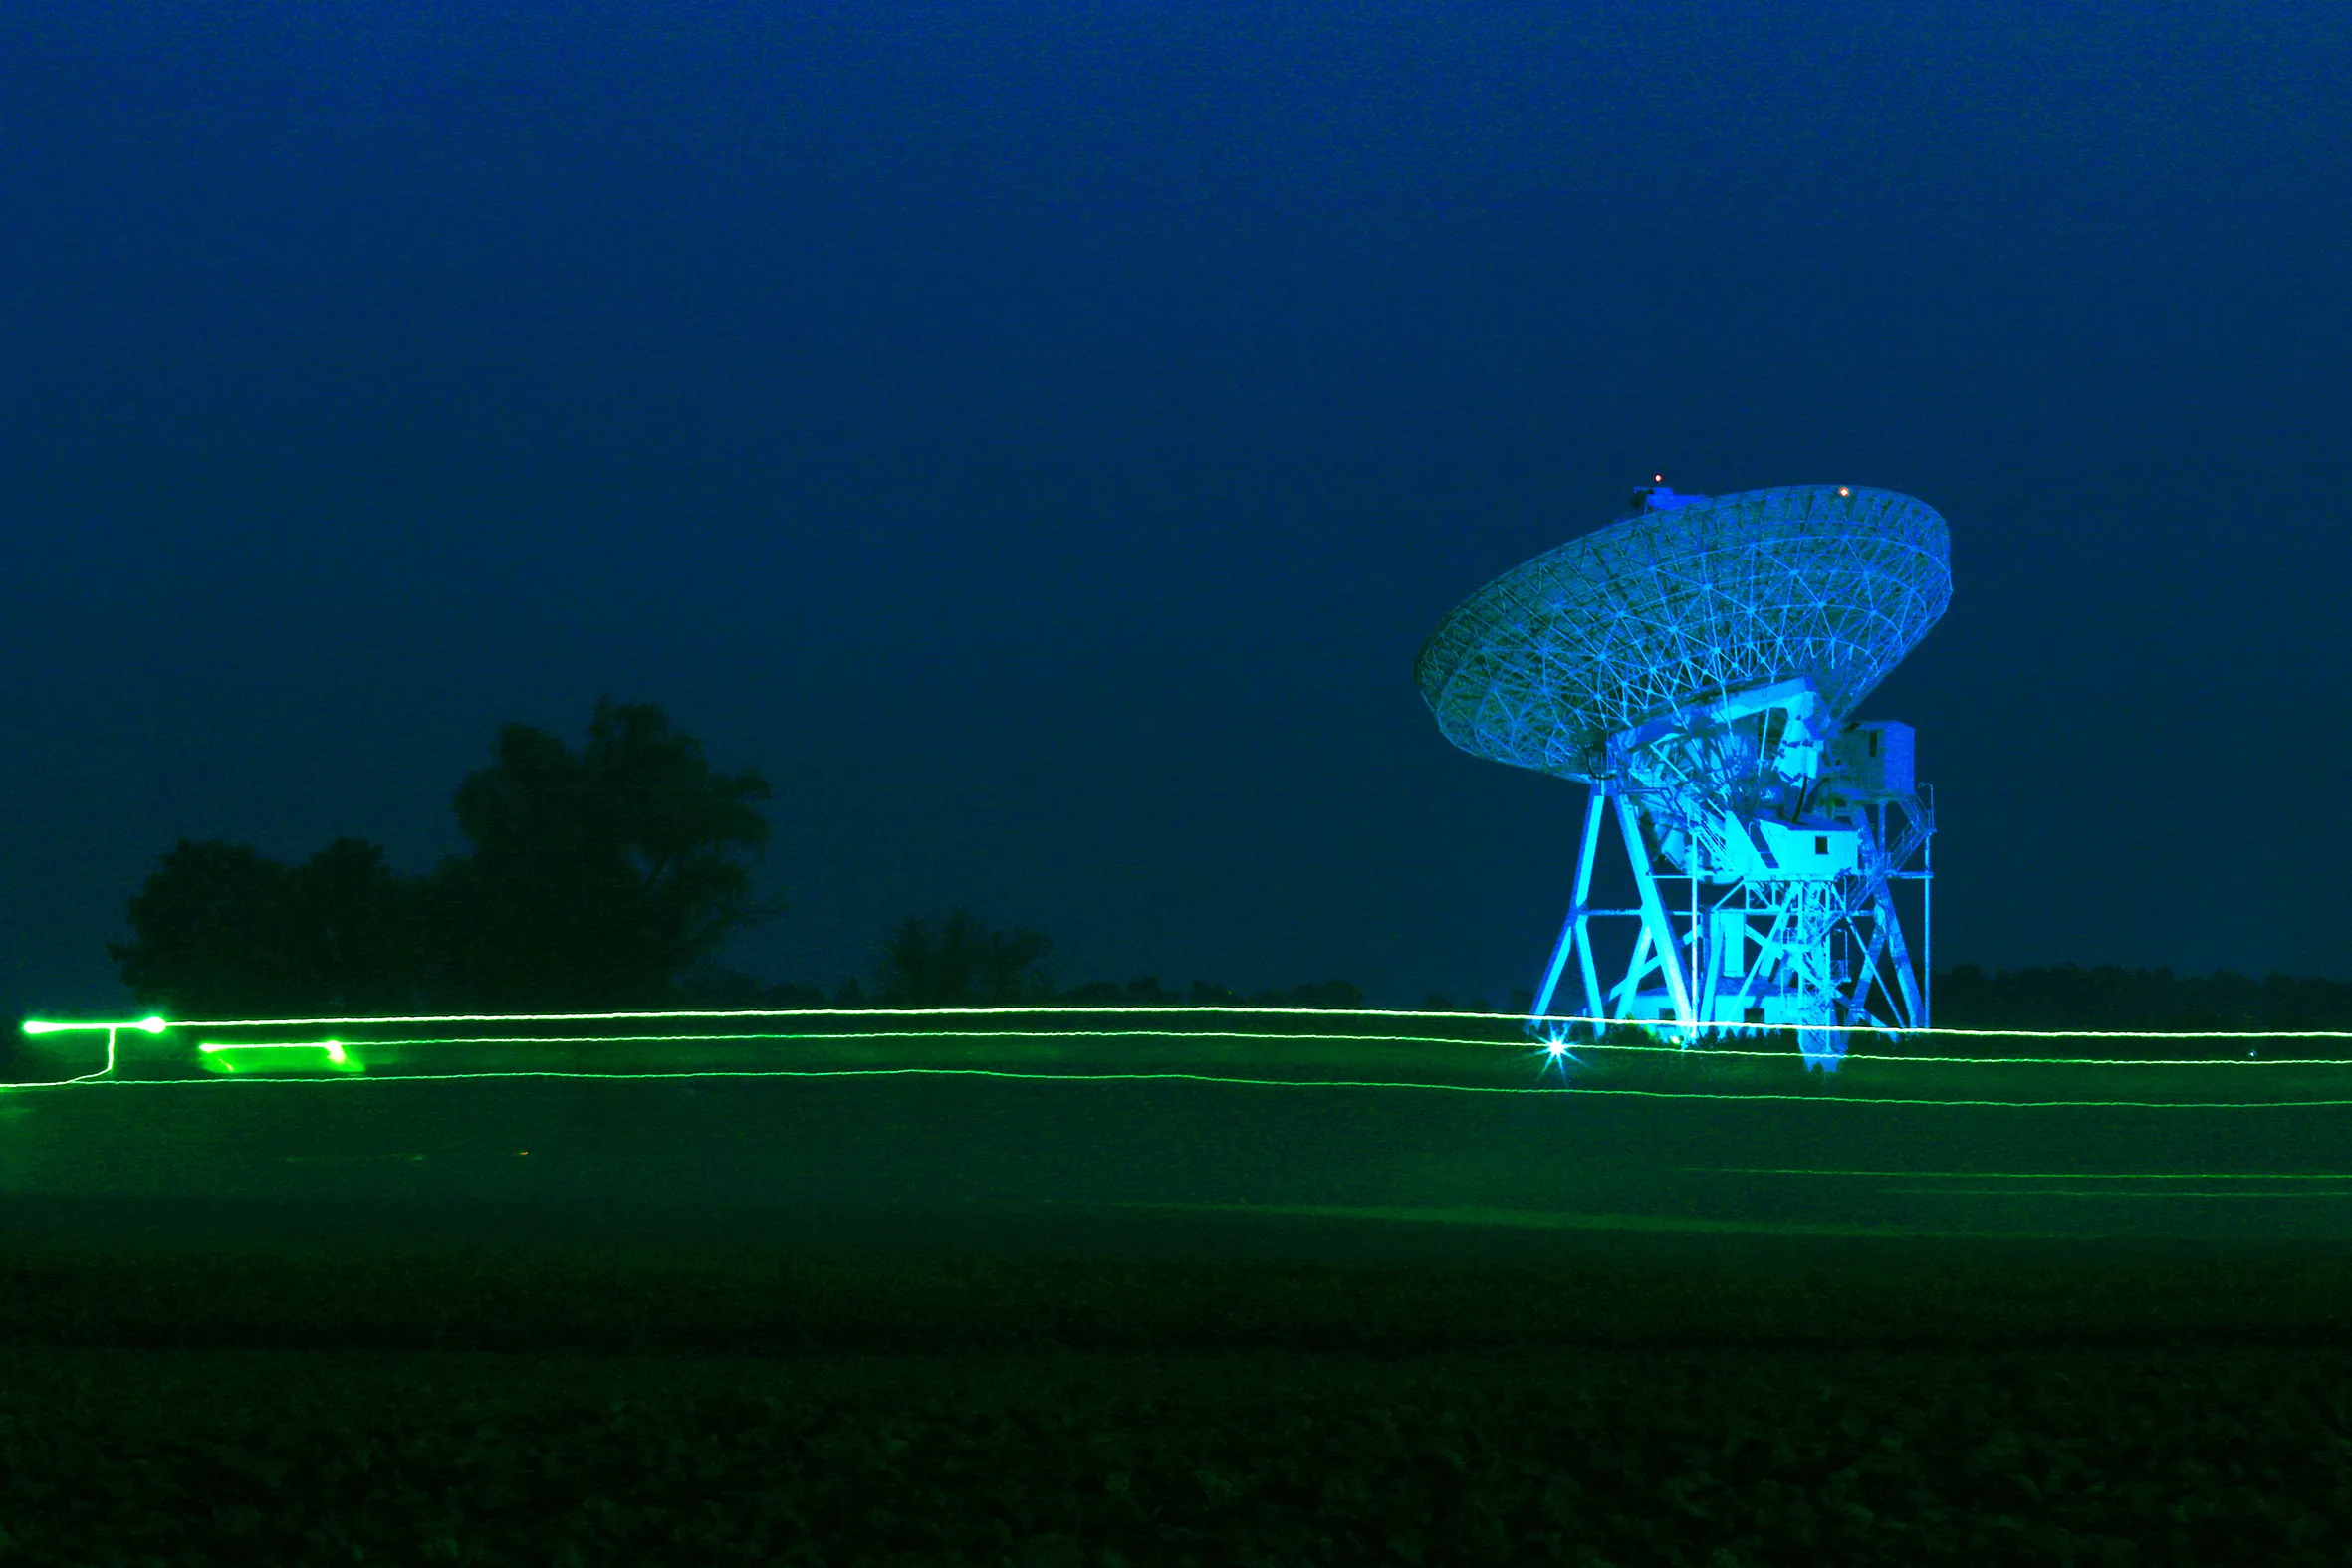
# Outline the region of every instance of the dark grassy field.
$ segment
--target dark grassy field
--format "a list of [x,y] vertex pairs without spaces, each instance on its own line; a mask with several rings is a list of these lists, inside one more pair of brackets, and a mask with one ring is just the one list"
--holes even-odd
[[[17,1560],[48,1562],[900,1562],[2333,1563],[2352,1550],[2352,1258],[2264,1247],[1577,1234],[1539,1250],[1334,1221],[1178,1222],[1164,1234],[1112,1214],[1027,1227],[1020,1218],[903,1216],[734,1217],[730,1234],[659,1246],[663,1216],[644,1211],[604,1240],[525,1240],[566,1221],[522,1210],[475,1217],[463,1242],[425,1214],[86,1204],[69,1214],[14,1206],[0,1276],[0,1525]],[[106,1247],[71,1240],[112,1222]]]
[[1732,1099],[953,1078],[149,1082],[0,1096],[0,1561],[109,1563],[412,1562],[1480,1563],[2338,1563],[2352,1559],[2352,1233],[2341,1109],[2251,1102],[2217,1111],[2123,1105],[1919,1104],[1729,1059],[1621,1068],[1595,1083]]

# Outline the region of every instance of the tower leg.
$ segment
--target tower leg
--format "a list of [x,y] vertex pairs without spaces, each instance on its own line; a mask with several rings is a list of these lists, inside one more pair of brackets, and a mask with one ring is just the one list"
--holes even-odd
[[1584,989],[1586,1017],[1597,1020],[1605,1017],[1604,1001],[1590,942],[1590,891],[1605,812],[1606,788],[1597,781],[1590,785],[1574,898],[1576,947]]
[[1617,1020],[1630,1020],[1642,981],[1653,966],[1651,930],[1646,924],[1637,926],[1633,951],[1624,975],[1613,990],[1613,1005],[1608,1015]]
[[1596,966],[1590,948],[1588,905],[1604,812],[1605,788],[1595,782],[1589,791],[1572,903],[1561,930],[1529,1021],[1535,1024],[1548,1015],[1571,951],[1579,959],[1584,995],[1584,1017],[1596,1020],[1604,1015]]
[[1693,1023],[1692,993],[1684,969],[1682,952],[1657,884],[1653,860],[1632,801],[1621,793],[1616,800],[1618,816],[1640,894],[1643,926],[1659,962],[1677,1021],[1687,1027]]
[[1528,1021],[1530,1025],[1539,1024],[1549,1015],[1554,995],[1572,950],[1576,944],[1578,914],[1572,908],[1565,919]]
[[1872,930],[1861,961],[1855,970],[1849,994],[1843,999],[1839,1013],[1840,1021],[1850,1025],[1864,1024],[1871,1020],[1870,1005],[1875,992],[1879,987],[1879,967],[1892,915],[1891,906],[1882,891],[1872,904]]
[[1928,1027],[1927,1007],[1890,892],[1882,888],[1879,897],[1879,918],[1886,933],[1892,964],[1902,1000],[1907,1023],[1914,1028]]

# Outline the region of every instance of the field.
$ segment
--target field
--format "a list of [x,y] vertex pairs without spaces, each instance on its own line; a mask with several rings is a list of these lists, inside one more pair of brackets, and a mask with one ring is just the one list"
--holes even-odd
[[2342,1166],[2349,1069],[1856,1062],[1836,1081],[1780,1062],[1588,1054],[1593,1068],[1540,1094],[1540,1062],[1493,1041],[1475,1063],[1425,1042],[983,1037],[828,1045],[1041,1077],[882,1075],[901,1056],[851,1061],[851,1077],[150,1075],[0,1096],[0,1558],[59,1562],[2340,1562],[2352,1553],[2352,1177]]

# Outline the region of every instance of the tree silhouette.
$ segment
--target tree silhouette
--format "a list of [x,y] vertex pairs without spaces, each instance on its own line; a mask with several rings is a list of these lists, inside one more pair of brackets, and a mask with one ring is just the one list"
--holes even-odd
[[478,1009],[569,1009],[655,1005],[674,999],[680,979],[733,933],[768,912],[751,901],[749,870],[769,831],[758,805],[771,791],[757,772],[714,773],[694,738],[675,729],[656,705],[595,704],[586,746],[577,753],[552,734],[516,723],[500,730],[492,763],[465,778],[452,804],[473,849],[418,879],[393,873],[377,846],[347,837],[292,868],[233,842],[183,840],[164,856],[127,909],[134,940],[109,947],[133,995],[183,1016],[257,1016]]
[[295,868],[288,880],[293,930],[289,937],[292,965],[309,992],[294,1001],[319,1014],[379,1014],[417,1011],[431,1002],[425,984],[432,941],[425,923],[429,908],[413,880],[401,877],[386,864],[381,846],[343,837]]
[[935,928],[921,917],[909,916],[898,923],[884,943],[878,1000],[888,1006],[1007,1005],[1047,1000],[1052,995],[1051,978],[1039,967],[1051,948],[1048,938],[1023,928],[1009,933],[992,931],[965,909],[956,909]]
[[656,705],[616,705],[607,699],[595,704],[586,747],[576,754],[558,736],[518,723],[501,728],[492,764],[469,775],[456,792],[454,810],[474,852],[445,862],[436,875],[436,913],[457,941],[446,988],[470,1005],[493,1008],[625,1007],[666,1001],[677,978],[735,932],[769,912],[750,900],[749,866],[766,842],[769,827],[757,804],[772,792],[756,771],[721,776],[710,769],[698,741],[673,727]]
[[250,845],[181,839],[128,904],[133,941],[109,946],[126,984],[142,1002],[163,1006],[176,1014],[213,1017],[400,1011],[418,1005],[421,950],[419,889],[392,873],[376,845],[344,837],[294,868],[262,856]]

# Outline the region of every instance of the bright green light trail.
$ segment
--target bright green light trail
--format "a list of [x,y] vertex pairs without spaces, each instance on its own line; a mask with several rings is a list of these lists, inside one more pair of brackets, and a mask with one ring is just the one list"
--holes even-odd
[[[53,1083],[6,1086],[34,1089],[114,1081],[117,1032],[280,1028],[330,1022],[358,1025],[481,1023],[515,1024],[747,1019],[861,1023],[877,1019],[957,1021],[959,1027],[832,1028],[637,1033],[483,1033],[375,1041],[384,1047],[688,1045],[742,1041],[843,1046],[952,1041],[973,1047],[1093,1040],[1155,1040],[1180,1051],[1188,1042],[1274,1044],[1311,1051],[1320,1046],[1438,1047],[1544,1054],[1522,1039],[1465,1039],[1451,1034],[1167,1027],[1161,1019],[1281,1016],[1301,1019],[1473,1020],[1492,1026],[1516,1021],[1507,1015],[1444,1011],[1196,1006],[1160,1008],[1086,1005],[1054,1007],[735,1009],[519,1014],[457,1014],[338,1019],[248,1019],[206,1024],[169,1024],[160,1016],[118,1021],[24,1020],[25,1033],[106,1032],[107,1064],[94,1072]],[[952,1077],[1063,1082],[1176,1081],[1274,1087],[1396,1089],[1479,1094],[1556,1094],[1559,1088],[1354,1078],[1300,1079],[1169,1070],[1095,1073],[916,1065],[885,1067],[700,1069],[618,1072],[554,1068],[387,1074],[381,1081],[445,1081],[510,1078],[603,1079]],[[2221,1102],[2166,1099],[2007,1099],[1855,1093],[1838,1094],[1615,1087],[1582,1078],[1572,1092],[1623,1098],[1752,1102],[1792,1100],[1944,1107],[2178,1109],[2330,1108],[2352,1104],[2345,1098]],[[1901,1066],[2347,1067],[2352,1058],[2253,1057],[2244,1058],[1859,1056],[1853,1067],[1877,1072]],[[199,1056],[229,1069],[249,1053],[325,1052],[326,1064],[348,1074],[359,1066],[341,1040],[212,1040],[196,1045]],[[2107,1030],[1939,1030],[1906,1031],[1939,1035],[2055,1038],[2352,1038],[2348,1031],[2193,1032],[2163,1035]],[[1592,1041],[1575,1047],[1581,1052],[1785,1062],[1786,1050],[1710,1046],[1694,1052],[1675,1042]],[[1154,1026],[988,1028],[982,1020],[1103,1016],[1150,1017]]]
[[[962,1040],[987,1043],[1106,1038],[1150,1038],[1177,1041],[1266,1041],[1307,1044],[1326,1042],[1482,1047],[1523,1053],[1531,1049],[1526,1040],[1465,1040],[1456,1037],[1194,1029],[1043,1029],[1037,1030],[901,1029],[893,1030],[661,1033],[627,1034],[529,1034],[386,1037],[377,1042],[385,1045],[694,1043],[738,1041],[777,1041],[836,1043],[923,1040]],[[1778,1060],[1785,1053],[1755,1052]]]
[[2037,1199],[2057,1197],[2106,1200],[2152,1200],[2219,1199],[2245,1201],[2269,1201],[2352,1198],[2352,1190],[2325,1189],[2295,1192],[2266,1192],[2235,1190],[2175,1189],[2162,1191],[2136,1191],[2112,1189],[2091,1189],[2037,1188],[2021,1194],[2014,1188],[1889,1187],[1876,1190],[1881,1194],[1911,1196],[2032,1197]]
[[331,1040],[296,1042],[206,1042],[198,1045],[199,1052],[208,1055],[298,1051],[323,1051],[328,1061],[337,1065],[344,1065],[349,1061],[344,1045],[339,1041]]
[[1965,1171],[1810,1168],[1683,1167],[1684,1173],[1881,1178],[1940,1178],[2012,1181],[2081,1180],[2104,1181],[2255,1181],[2352,1182],[2352,1173],[2127,1173]]
[[[909,1029],[597,1034],[485,1034],[384,1039],[376,1043],[411,1046],[695,1043],[742,1041],[840,1042],[963,1040],[979,1042],[1048,1041],[1070,1039],[1148,1038],[1175,1041],[1246,1041],[1308,1045],[1320,1042],[1464,1047],[1519,1052],[1536,1050],[1524,1040],[1484,1040],[1432,1035],[1153,1028],[1131,1029],[1057,1028],[1032,1030]],[[1850,1059],[1857,1065],[1957,1065],[2325,1067],[2352,1067],[2352,1058],[2151,1058],[1900,1056],[1864,1055]],[[1744,1058],[1782,1063],[1787,1051],[1711,1046],[1695,1051],[1671,1044],[1581,1043],[1574,1048],[1581,1053],[1651,1054],[1686,1059]],[[183,1029],[227,1027],[220,1024],[186,1024]],[[201,1049],[236,1048],[210,1043]]]
[[[1277,1088],[1398,1090],[1460,1094],[1560,1096],[1557,1089],[1355,1079],[1281,1079],[1184,1072],[1078,1073],[1029,1072],[1005,1069],[936,1067],[711,1070],[644,1073],[521,1070],[290,1079],[73,1079],[90,1087],[160,1088],[222,1083],[303,1085],[427,1083],[481,1080],[560,1079],[611,1081],[682,1081],[698,1079],[820,1079],[939,1077],[1069,1083],[1176,1081]],[[2203,1102],[2160,1100],[2027,1100],[1960,1099],[1807,1093],[1721,1093],[1584,1087],[1574,1093],[1658,1100],[1700,1100],[1747,1104],[1768,1102],[1949,1108],[2056,1109],[2244,1110],[2338,1108],[2352,1105],[2352,1099]],[[67,1086],[61,1083],[0,1086],[27,1089]]]
[[341,1042],[333,1040],[302,1042],[207,1042],[199,1045],[198,1050],[204,1053],[271,1051],[324,1050],[330,1059],[340,1061],[346,1058]]
[[[1209,1015],[1463,1019],[1495,1024],[1519,1022],[1518,1014],[1446,1010],[1191,1005],[1144,1008],[1131,1006],[1056,1004],[959,1007],[626,1010],[556,1013],[483,1013],[196,1020],[175,1026],[221,1029],[306,1026],[548,1022],[741,1018],[922,1016],[943,1017],[1044,1016],[1100,1014]],[[1760,1024],[1738,1026],[1763,1032],[1788,1032],[1799,1028],[1834,1029],[1848,1033],[1999,1038],[2253,1039],[2326,1038],[2352,1039],[2352,1030],[2218,1030],[2180,1031],[2071,1029],[1926,1028],[1893,1030],[1872,1025]],[[1546,1017],[1544,1023],[1625,1026],[1627,1020],[1578,1017]],[[1655,1027],[1670,1030],[1677,1025],[1661,1023]]]
[[117,1041],[119,1030],[130,1029],[158,1036],[170,1026],[159,1014],[135,1020],[92,1021],[64,1021],[27,1018],[20,1025],[22,1032],[31,1037],[74,1032],[103,1032],[106,1037],[106,1053],[104,1063],[94,1071],[65,1080],[58,1080],[45,1084],[28,1084],[3,1087],[63,1087],[68,1085],[108,1080],[117,1066]]

